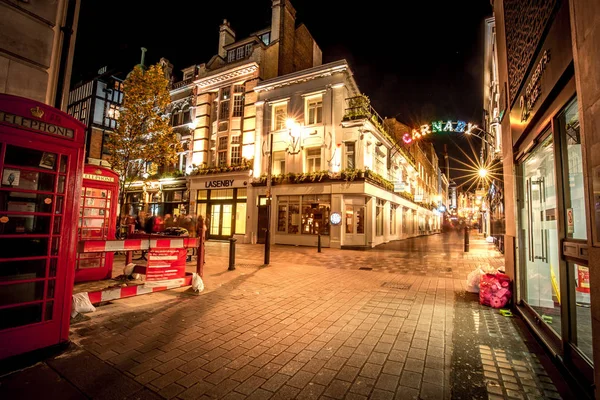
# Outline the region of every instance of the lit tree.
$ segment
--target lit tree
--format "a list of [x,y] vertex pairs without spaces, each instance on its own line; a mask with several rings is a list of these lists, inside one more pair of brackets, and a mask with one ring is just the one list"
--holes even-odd
[[106,147],[109,154],[112,169],[121,174],[120,185],[119,202],[120,206],[119,219],[124,212],[124,198],[125,192],[134,180],[139,180],[149,164],[153,167],[172,165],[177,160],[177,153],[182,151],[182,147],[165,114],[165,110],[170,102],[168,83],[161,66],[157,64],[146,69],[142,65],[138,65],[132,70],[124,81],[123,102],[118,121],[118,125],[114,133],[110,135]]

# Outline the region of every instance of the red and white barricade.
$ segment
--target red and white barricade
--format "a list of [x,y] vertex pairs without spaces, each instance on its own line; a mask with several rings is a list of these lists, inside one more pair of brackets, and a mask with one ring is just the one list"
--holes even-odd
[[[83,253],[114,252],[123,252],[142,251],[147,250],[147,266],[136,265],[134,272],[146,275],[144,284],[106,289],[87,293],[92,304],[180,287],[191,285],[193,274],[185,272],[187,252],[187,248],[197,248],[203,242],[200,238],[178,237],[158,237],[149,235],[145,238],[118,240],[88,240],[80,241],[78,245],[78,252]],[[198,256],[197,265],[197,273],[202,276],[203,260]],[[130,260],[130,255],[126,258]]]

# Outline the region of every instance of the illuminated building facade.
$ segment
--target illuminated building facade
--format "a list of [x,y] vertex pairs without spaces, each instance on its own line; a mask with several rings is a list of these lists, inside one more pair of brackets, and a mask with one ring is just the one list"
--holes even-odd
[[594,0],[552,1],[539,2],[497,0],[493,2],[498,60],[498,79],[500,103],[499,122],[501,126],[506,230],[504,247],[506,271],[514,280],[516,309],[553,357],[590,398],[598,398],[597,385],[600,378],[600,369],[594,367],[600,362],[600,340],[594,338],[600,331],[600,275],[597,270],[600,260],[600,167],[598,124],[600,117],[600,88],[598,77],[600,30],[600,3]]

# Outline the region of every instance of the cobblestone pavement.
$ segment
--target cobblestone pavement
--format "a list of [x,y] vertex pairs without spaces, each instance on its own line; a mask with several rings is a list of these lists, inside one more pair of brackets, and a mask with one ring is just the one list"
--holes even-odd
[[390,243],[368,251],[305,248],[292,246],[273,246],[270,266],[261,266],[265,248],[260,245],[237,245],[235,270],[227,271],[229,243],[208,242],[203,291],[198,296],[183,288],[115,301],[97,308],[88,320],[72,325],[72,348],[31,368],[0,378],[0,398],[30,398],[44,394],[44,398],[219,399],[426,399],[573,398],[568,387],[517,317],[507,318],[490,308],[478,305],[477,296],[465,292],[465,277],[479,265],[502,266],[502,256],[486,243],[473,237],[470,252],[464,253],[461,235],[443,234]]

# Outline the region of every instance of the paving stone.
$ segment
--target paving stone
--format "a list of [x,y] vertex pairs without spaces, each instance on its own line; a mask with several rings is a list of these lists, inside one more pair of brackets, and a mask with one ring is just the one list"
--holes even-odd
[[401,376],[400,383],[401,386],[404,386],[416,389],[420,389],[421,386],[422,376],[420,373],[418,373],[411,371],[404,370]]
[[375,386],[376,380],[371,378],[364,377],[358,376],[348,391],[355,393],[367,396],[369,395]]
[[315,399],[319,397],[323,392],[326,388],[326,386],[311,382],[302,390],[297,395],[296,399],[302,400],[305,399]]

